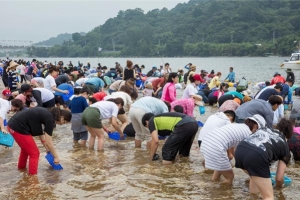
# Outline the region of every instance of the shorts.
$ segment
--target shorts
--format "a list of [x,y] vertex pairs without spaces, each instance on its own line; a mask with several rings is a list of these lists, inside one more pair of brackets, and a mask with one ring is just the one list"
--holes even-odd
[[91,107],[87,107],[84,111],[82,115],[82,124],[89,127],[93,128],[97,128],[99,129],[103,128],[103,126],[101,122],[101,117],[100,112],[98,108]]
[[81,132],[75,132],[77,133],[73,132],[73,137],[74,141],[85,140],[89,139],[88,138],[88,131],[85,131]]
[[45,108],[50,108],[55,107],[55,98],[52,99],[48,101],[43,103],[42,106]]
[[252,145],[244,141],[242,141],[237,147],[235,153],[235,162],[236,160],[235,167],[237,168],[246,169],[250,176],[254,176],[264,178],[270,178],[270,162],[268,161],[268,157],[265,151],[264,151],[258,147]]
[[163,160],[170,161],[176,160],[174,159],[179,151],[179,155],[186,157],[189,156],[190,150],[194,140],[194,138],[198,130],[198,123],[196,122],[189,122],[175,127],[173,131],[168,138],[162,148],[162,154]]
[[65,103],[62,97],[63,96],[55,95],[55,104],[65,105]]

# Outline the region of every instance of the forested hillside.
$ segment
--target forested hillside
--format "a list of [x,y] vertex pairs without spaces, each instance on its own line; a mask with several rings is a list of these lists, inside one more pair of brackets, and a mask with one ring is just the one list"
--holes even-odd
[[[83,36],[78,33],[72,34],[72,41],[66,41],[62,45],[53,47],[49,49],[39,49],[33,48],[29,49],[29,54],[39,56],[78,57],[101,56],[219,56],[261,56],[265,53],[272,53],[278,55],[288,55],[296,49],[296,45],[300,39],[300,1],[274,0],[240,0],[236,1],[220,0],[192,0],[187,3],[179,4],[172,10],[162,9],[153,10],[146,13],[142,10],[138,8],[119,12],[115,18],[108,19],[104,24],[97,27]],[[102,51],[98,52],[98,47],[102,47]]]

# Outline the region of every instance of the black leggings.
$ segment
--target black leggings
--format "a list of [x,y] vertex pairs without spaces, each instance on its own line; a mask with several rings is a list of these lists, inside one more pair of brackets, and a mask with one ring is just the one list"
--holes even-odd
[[21,78],[20,83],[23,83],[23,80],[26,84],[26,80],[25,75],[20,75],[20,80]]

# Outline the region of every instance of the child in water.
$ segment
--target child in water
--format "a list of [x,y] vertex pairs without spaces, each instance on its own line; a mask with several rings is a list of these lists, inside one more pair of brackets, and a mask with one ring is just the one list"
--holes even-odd
[[72,115],[71,124],[71,129],[73,132],[73,137],[74,143],[78,143],[80,139],[81,141],[81,145],[85,146],[88,138],[88,132],[85,127],[81,122],[82,114],[85,109],[85,108],[89,106],[87,102],[88,96],[90,93],[90,89],[86,87],[82,87],[84,88],[75,88],[74,91],[75,95],[72,100],[69,107],[71,111]]
[[147,83],[145,86],[145,88],[142,92],[144,97],[145,96],[149,96],[152,97],[154,92],[153,87],[151,83]]

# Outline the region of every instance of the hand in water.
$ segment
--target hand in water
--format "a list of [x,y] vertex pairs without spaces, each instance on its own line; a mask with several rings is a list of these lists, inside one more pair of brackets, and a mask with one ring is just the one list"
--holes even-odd
[[59,158],[54,158],[54,164],[58,165],[60,162]]
[[124,134],[123,133],[121,134],[120,132],[120,139],[124,139]]
[[63,90],[64,95],[65,94],[69,94],[69,91],[67,90]]

